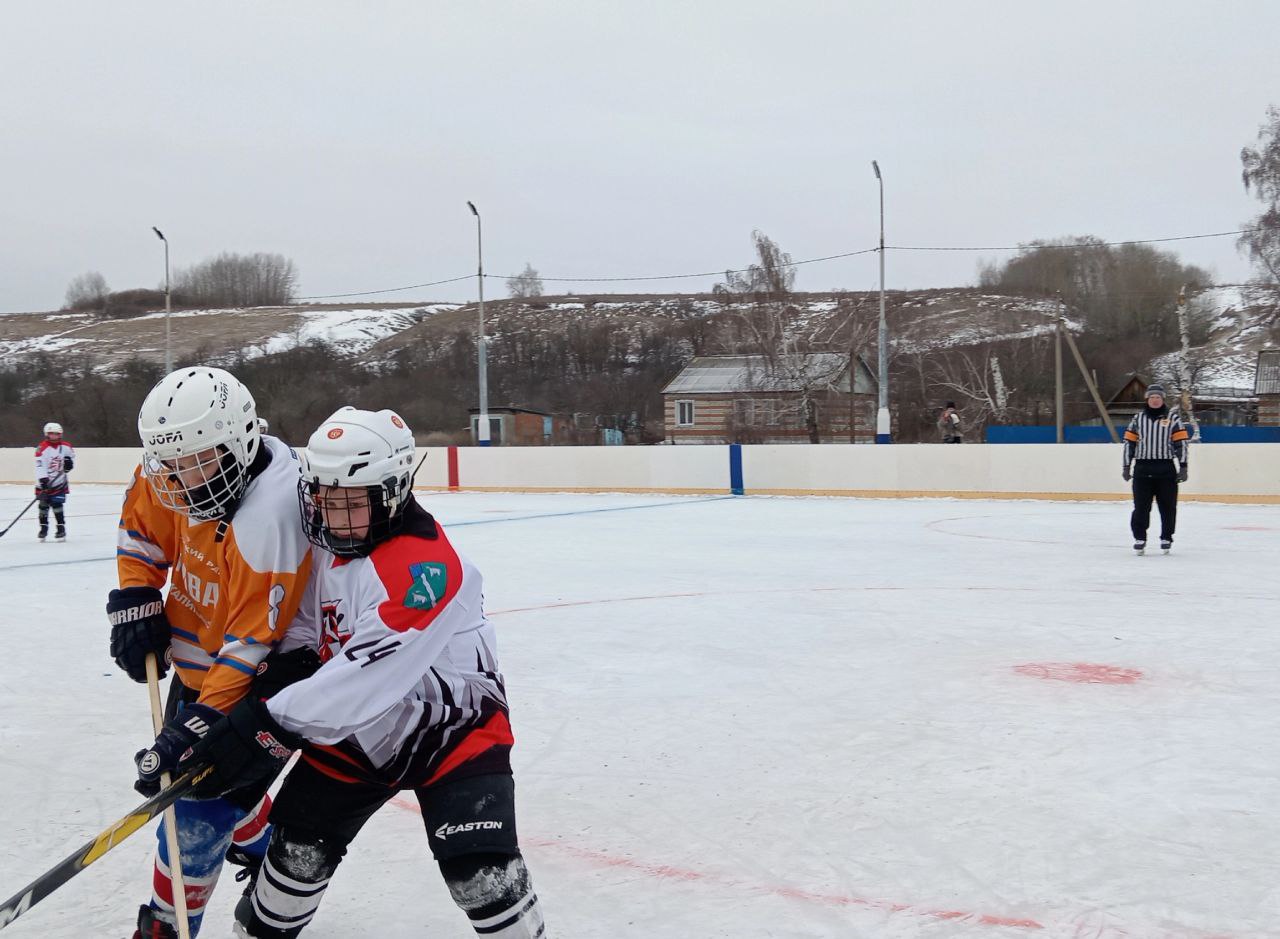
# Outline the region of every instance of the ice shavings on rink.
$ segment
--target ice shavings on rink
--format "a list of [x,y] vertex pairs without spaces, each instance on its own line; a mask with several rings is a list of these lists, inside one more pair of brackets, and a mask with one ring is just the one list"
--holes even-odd
[[[754,937],[1280,937],[1280,761],[1276,558],[1280,549],[1280,507],[1185,504],[1173,554],[1133,557],[1124,504],[427,493],[420,496],[482,569],[511,699],[520,833],[552,938]],[[0,541],[7,649],[0,671],[0,776],[7,784],[0,894],[10,895],[133,806],[131,753],[150,738],[146,694],[109,661],[104,614],[120,493],[103,486],[73,490],[67,544],[36,545],[34,520],[24,519]],[[470,931],[430,859],[415,802],[406,796],[379,813],[355,842],[305,937],[465,935]],[[7,928],[5,938],[124,937],[148,892],[153,838],[141,832]],[[202,936],[228,936],[237,887],[227,875],[212,899]],[[24,487],[0,487],[4,524],[31,498]]]

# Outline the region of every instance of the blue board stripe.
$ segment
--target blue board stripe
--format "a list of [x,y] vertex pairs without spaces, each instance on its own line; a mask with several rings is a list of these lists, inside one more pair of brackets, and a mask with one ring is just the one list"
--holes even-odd
[[730,482],[730,488],[733,495],[744,495],[744,490],[742,459],[742,448],[740,444],[731,444],[729,448]]

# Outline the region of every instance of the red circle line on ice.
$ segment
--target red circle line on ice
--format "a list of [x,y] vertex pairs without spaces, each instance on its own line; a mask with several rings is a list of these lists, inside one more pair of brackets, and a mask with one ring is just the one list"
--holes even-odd
[[1015,666],[1012,671],[1024,676],[1041,679],[1078,683],[1109,684],[1124,685],[1133,684],[1143,678],[1141,670],[1101,664],[1075,662],[1077,663],[1028,663]]

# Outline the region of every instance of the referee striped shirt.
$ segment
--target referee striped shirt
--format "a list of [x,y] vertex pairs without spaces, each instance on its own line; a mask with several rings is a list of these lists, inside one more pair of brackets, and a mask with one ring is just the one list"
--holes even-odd
[[1127,468],[1133,460],[1171,460],[1176,458],[1183,467],[1187,465],[1189,445],[1189,434],[1176,407],[1166,412],[1152,413],[1145,409],[1135,414],[1124,433],[1124,464]]

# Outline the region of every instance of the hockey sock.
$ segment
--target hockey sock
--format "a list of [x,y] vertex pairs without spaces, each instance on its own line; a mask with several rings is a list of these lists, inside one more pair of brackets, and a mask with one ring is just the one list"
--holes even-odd
[[295,834],[277,828],[259,873],[252,895],[241,900],[236,909],[236,919],[254,939],[294,939],[312,919],[335,870],[345,853],[345,847],[332,840],[312,834]]
[[475,932],[491,939],[540,939],[546,931],[537,896],[532,886],[529,873],[522,857],[493,853],[462,856],[441,861],[440,868],[454,901],[467,915]]
[[[192,937],[198,933],[205,907],[218,880],[238,811],[223,800],[196,801],[183,799],[175,803],[189,923]],[[157,911],[157,918],[170,922],[176,921],[165,827],[163,822],[157,831],[158,845],[154,866],[152,908]]]
[[239,856],[259,860],[265,855],[271,832],[269,817],[272,801],[269,795],[264,795],[260,802],[241,820],[237,824],[232,835],[232,852]]

